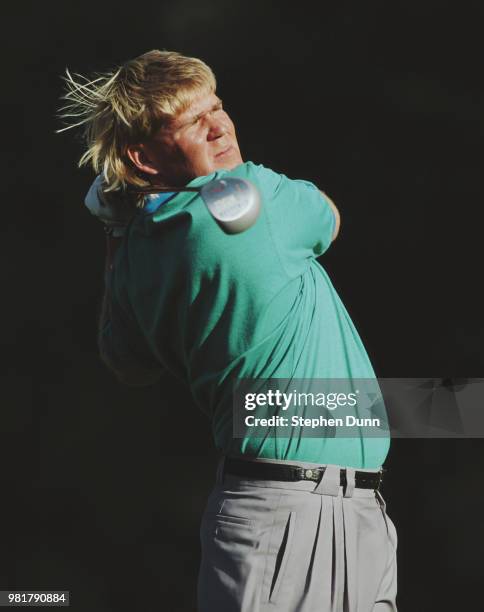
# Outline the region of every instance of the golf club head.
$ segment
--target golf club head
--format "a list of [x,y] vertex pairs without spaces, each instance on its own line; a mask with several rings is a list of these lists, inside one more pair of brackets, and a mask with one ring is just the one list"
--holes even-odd
[[212,216],[226,233],[233,234],[242,232],[250,228],[258,218],[261,207],[261,201],[259,192],[255,185],[247,180],[233,177],[221,179],[216,179],[203,186],[200,190],[200,194]]

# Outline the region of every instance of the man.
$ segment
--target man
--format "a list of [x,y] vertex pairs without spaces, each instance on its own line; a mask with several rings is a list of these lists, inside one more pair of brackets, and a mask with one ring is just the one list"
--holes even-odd
[[[222,456],[201,526],[202,556],[198,589],[199,612],[252,612],[266,610],[312,612],[338,611],[379,612],[396,610],[396,533],[378,489],[389,442],[387,437],[313,437],[247,433],[242,437],[233,437],[233,382],[243,379],[374,379],[372,367],[357,332],[317,258],[323,254],[338,234],[340,219],[334,203],[310,182],[292,179],[242,159],[233,124],[216,92],[215,77],[202,61],[170,52],[152,51],[93,81],[76,82],[68,72],[65,117],[75,111],[86,127],[87,149],[80,163],[91,162],[96,172],[104,171],[92,185],[85,203],[107,226],[106,294],[100,323],[99,344],[102,357],[122,383],[152,384],[166,371],[188,384],[198,405],[212,420],[215,442]],[[199,188],[214,179],[236,177],[251,181],[259,191],[263,207],[258,220],[248,231],[228,236],[215,223],[198,192],[177,189]],[[171,188],[171,192],[146,197],[136,191],[152,186]]]

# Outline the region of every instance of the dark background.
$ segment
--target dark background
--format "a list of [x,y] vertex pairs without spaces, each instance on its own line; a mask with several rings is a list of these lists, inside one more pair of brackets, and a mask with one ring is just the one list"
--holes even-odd
[[[196,411],[186,391],[169,379],[144,390],[120,387],[97,358],[95,331],[102,289],[104,234],[81,204],[94,174],[75,168],[83,146],[73,131],[55,135],[64,69],[83,74],[106,70],[153,48],[173,49],[202,58],[215,70],[224,104],[235,121],[244,157],[294,177],[313,180],[335,200],[343,216],[340,236],[322,260],[362,337],[380,377],[482,377],[482,240],[481,236],[483,92],[482,78],[484,7],[481,2],[462,2],[447,8],[440,2],[269,2],[184,0],[135,3],[80,2],[10,3],[4,7],[2,70],[3,143],[2,290],[4,360],[1,402],[0,449],[1,466],[0,589],[70,589],[73,611],[195,611],[195,584],[199,559],[198,524],[216,463],[208,421]],[[482,524],[484,441],[470,440],[394,440],[387,460],[388,476],[383,491],[399,534],[399,609],[415,612],[480,609],[484,540]]]

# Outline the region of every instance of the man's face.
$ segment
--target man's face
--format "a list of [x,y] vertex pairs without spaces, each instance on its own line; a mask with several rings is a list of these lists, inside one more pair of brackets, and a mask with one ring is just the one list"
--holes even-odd
[[160,129],[150,141],[142,145],[144,155],[148,158],[157,172],[153,177],[159,176],[165,184],[176,186],[184,185],[195,177],[207,175],[219,169],[231,169],[242,163],[234,125],[227,113],[223,110],[221,100],[212,92],[201,92],[192,102],[187,110],[179,114],[166,126]]

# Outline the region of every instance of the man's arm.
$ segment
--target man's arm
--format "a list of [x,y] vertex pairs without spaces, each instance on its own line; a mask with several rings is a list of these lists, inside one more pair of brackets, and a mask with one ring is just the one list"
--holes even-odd
[[335,240],[339,232],[340,226],[340,214],[338,210],[333,201],[329,198],[327,194],[326,194],[320,190],[322,194],[326,199],[331,207],[334,213],[335,217],[335,228],[333,233],[332,240],[333,241]]
[[112,361],[109,356],[110,352],[106,344],[104,331],[111,320],[111,298],[109,290],[108,278],[112,269],[114,257],[118,247],[121,242],[121,238],[114,238],[108,235],[106,237],[106,253],[104,271],[105,286],[102,301],[98,327],[98,346],[101,358],[105,365],[120,378],[119,374]]
[[117,250],[122,239],[120,238],[114,238],[108,235],[106,238],[106,253],[104,273],[105,285],[104,295],[102,301],[98,332],[98,341],[100,348],[102,343],[102,331],[111,319],[111,300],[109,292],[107,279],[112,269],[114,257]]
[[156,383],[161,375],[161,368],[146,365],[138,362],[138,358],[131,355],[126,356],[123,338],[119,337],[121,329],[112,328],[112,304],[108,280],[112,270],[114,258],[122,239],[107,236],[106,243],[105,276],[105,289],[102,301],[98,330],[98,346],[101,359],[110,371],[114,373],[119,382],[131,386],[144,386]]

